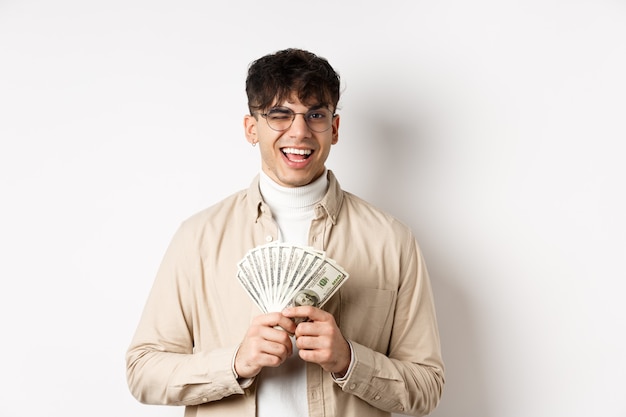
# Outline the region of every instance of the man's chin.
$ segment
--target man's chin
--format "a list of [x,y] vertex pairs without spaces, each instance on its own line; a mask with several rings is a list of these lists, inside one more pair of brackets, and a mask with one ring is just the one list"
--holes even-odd
[[284,175],[280,176],[279,178],[275,180],[277,183],[285,187],[293,188],[298,187],[305,186],[311,183],[320,176],[319,175],[315,175],[300,173],[294,173],[296,174]]

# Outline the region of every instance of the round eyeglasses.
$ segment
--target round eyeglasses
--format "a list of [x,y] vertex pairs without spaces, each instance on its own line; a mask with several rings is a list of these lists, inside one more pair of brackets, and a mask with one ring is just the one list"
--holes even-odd
[[276,131],[284,131],[289,129],[298,114],[303,115],[305,121],[308,127],[311,131],[319,133],[324,132],[331,128],[333,119],[336,115],[329,110],[325,108],[314,109],[310,110],[305,113],[297,113],[286,107],[275,107],[270,109],[267,113],[258,113],[264,118],[265,118],[270,128]]

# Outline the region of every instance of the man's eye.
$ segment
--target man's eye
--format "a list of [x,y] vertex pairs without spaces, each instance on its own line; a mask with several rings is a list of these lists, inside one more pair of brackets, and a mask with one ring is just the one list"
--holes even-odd
[[307,114],[308,119],[318,120],[323,119],[326,117],[326,114],[322,112],[312,112]]
[[273,120],[288,120],[292,117],[290,115],[281,113],[277,113],[279,114],[269,114],[268,117]]
[[277,110],[269,112],[268,117],[272,119],[273,120],[287,120],[291,118],[292,117],[290,113],[285,111],[280,111]]

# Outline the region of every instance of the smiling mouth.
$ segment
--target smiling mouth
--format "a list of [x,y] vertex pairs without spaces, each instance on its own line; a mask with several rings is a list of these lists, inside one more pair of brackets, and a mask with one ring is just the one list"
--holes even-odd
[[301,162],[309,158],[313,152],[312,150],[308,149],[284,148],[282,148],[281,151],[285,155],[287,159],[293,162]]

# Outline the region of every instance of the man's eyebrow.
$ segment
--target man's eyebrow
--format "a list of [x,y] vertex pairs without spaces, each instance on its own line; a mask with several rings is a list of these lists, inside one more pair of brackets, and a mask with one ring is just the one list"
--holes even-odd
[[[327,105],[321,104],[317,104],[307,108],[307,112],[322,109],[326,109],[330,110]],[[285,106],[273,106],[268,109],[268,111],[292,111],[294,110],[290,108]]]

